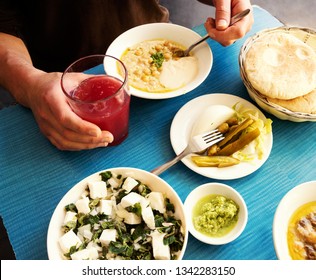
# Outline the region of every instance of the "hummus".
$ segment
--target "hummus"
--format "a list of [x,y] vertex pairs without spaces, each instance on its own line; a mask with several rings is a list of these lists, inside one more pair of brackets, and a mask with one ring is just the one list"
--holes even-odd
[[184,47],[177,43],[167,40],[148,40],[150,41],[145,41],[128,48],[121,57],[121,61],[125,64],[128,72],[128,77],[130,86],[143,91],[160,93],[167,92],[180,88],[192,81],[197,74],[198,70],[198,62],[196,57],[192,56],[184,57],[180,58],[172,55],[176,49],[184,49]]

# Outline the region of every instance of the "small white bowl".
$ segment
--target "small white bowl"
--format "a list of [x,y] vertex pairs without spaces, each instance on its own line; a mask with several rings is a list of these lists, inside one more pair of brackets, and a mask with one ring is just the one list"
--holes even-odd
[[51,260],[61,260],[65,259],[59,245],[59,238],[63,235],[62,228],[61,229],[65,215],[64,207],[71,203],[75,203],[80,197],[86,188],[87,186],[87,182],[98,178],[100,173],[106,171],[110,171],[125,177],[130,176],[135,179],[140,181],[148,186],[153,191],[161,192],[173,203],[175,210],[174,216],[182,221],[182,228],[184,236],[184,240],[182,250],[178,252],[177,259],[182,259],[187,245],[188,235],[188,231],[186,223],[183,204],[179,196],[169,184],[158,176],[147,171],[135,168],[125,167],[119,167],[115,168],[109,168],[95,173],[83,179],[70,189],[61,200],[57,206],[51,218],[48,230],[47,239],[48,258]]
[[[188,229],[191,234],[196,238],[201,241],[208,244],[215,245],[220,245],[229,243],[236,239],[243,231],[247,223],[248,219],[248,212],[246,204],[244,200],[240,194],[236,190],[229,186],[221,183],[206,183],[194,189],[187,197],[185,201],[184,205],[186,216]],[[198,201],[204,197],[211,194],[218,195],[222,195],[233,200],[238,204],[239,208],[238,219],[237,223],[233,229],[225,235],[221,237],[211,237],[197,231],[193,225],[192,216],[193,209]]]
[[[178,43],[184,47],[188,47],[202,37],[199,34],[188,28],[178,25],[170,23],[151,23],[138,26],[128,30],[116,38],[109,47],[106,52],[107,55],[110,55],[120,59],[127,48],[148,40],[166,39]],[[138,97],[149,99],[165,99],[175,97],[190,92],[201,84],[208,76],[212,67],[213,61],[213,56],[210,48],[207,42],[203,42],[192,50],[192,55],[198,59],[198,74],[192,81],[180,88],[173,91],[161,93],[153,93],[142,91],[136,88],[130,87],[131,94]],[[119,70],[114,65],[113,69],[107,69],[112,72],[112,71],[116,72]]]
[[290,260],[292,259],[289,253],[287,238],[288,225],[291,217],[296,210],[301,206],[309,202],[316,201],[316,181],[309,181],[311,182],[306,182],[299,185],[290,190],[286,194],[281,200],[277,208],[274,216],[273,225],[273,238],[275,251],[278,259],[283,260]]

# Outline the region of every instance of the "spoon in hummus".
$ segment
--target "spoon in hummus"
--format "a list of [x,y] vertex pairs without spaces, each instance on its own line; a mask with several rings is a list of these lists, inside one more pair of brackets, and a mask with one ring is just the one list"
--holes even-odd
[[[196,42],[188,47],[186,50],[176,49],[173,53],[174,56],[179,57],[183,57],[188,56],[191,50],[195,47],[209,38],[209,35],[207,34]],[[229,26],[230,26],[237,22],[243,18],[250,13],[250,9],[247,9],[239,13],[232,17]]]

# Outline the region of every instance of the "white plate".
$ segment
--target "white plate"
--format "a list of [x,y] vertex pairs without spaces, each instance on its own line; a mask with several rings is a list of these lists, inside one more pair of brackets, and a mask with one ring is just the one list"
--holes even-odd
[[[139,43],[147,40],[164,39],[176,42],[185,47],[188,47],[202,37],[199,34],[188,28],[178,25],[170,23],[151,23],[138,26],[128,30],[116,38],[109,47],[106,52],[107,55],[110,55],[120,59],[127,48]],[[175,97],[190,92],[202,83],[209,74],[212,67],[213,57],[211,50],[207,42],[204,42],[192,50],[192,54],[198,59],[198,73],[194,80],[182,87],[176,90],[163,93],[153,93],[142,91],[136,88],[130,87],[131,94],[138,97],[149,99],[165,99]],[[108,71],[115,74],[119,71],[115,65],[106,71]]]
[[275,213],[273,223],[273,236],[274,246],[278,259],[283,260],[290,260],[292,259],[289,253],[288,245],[287,240],[287,236],[288,224],[291,217],[298,208],[303,205],[309,202],[316,201],[316,181],[309,181],[311,182],[306,182],[299,185],[290,190],[282,199],[279,204]]
[[[266,118],[262,112],[255,106],[246,100],[234,95],[226,94],[218,94],[214,93],[212,94],[207,94],[196,98],[190,101],[186,104],[178,111],[173,120],[171,125],[170,136],[172,147],[177,155],[187,146],[193,125],[203,111],[204,110],[211,105],[225,105],[232,108],[237,102],[245,106],[245,107],[257,110],[261,119],[265,120]],[[217,179],[237,179],[248,175],[254,172],[263,165],[268,158],[272,148],[273,138],[272,133],[265,136],[264,145],[265,153],[262,159],[255,159],[250,162],[241,162],[240,164],[229,167],[222,168],[210,167],[199,167],[191,160],[190,155],[186,156],[182,161],[186,166],[197,173],[210,178]]]
[[158,176],[155,175],[147,171],[135,168],[125,167],[117,167],[99,171],[85,178],[72,187],[59,202],[51,218],[47,235],[47,244],[48,258],[51,260],[60,260],[65,259],[59,246],[59,239],[63,234],[61,228],[65,215],[64,207],[69,204],[77,201],[80,197],[86,188],[88,181],[92,179],[98,180],[100,173],[104,171],[111,171],[124,176],[130,176],[148,185],[152,191],[158,191],[165,194],[175,206],[175,218],[181,219],[183,228],[184,236],[183,248],[178,255],[178,259],[182,259],[187,245],[188,237],[188,231],[185,217],[183,204],[179,196],[169,184]]

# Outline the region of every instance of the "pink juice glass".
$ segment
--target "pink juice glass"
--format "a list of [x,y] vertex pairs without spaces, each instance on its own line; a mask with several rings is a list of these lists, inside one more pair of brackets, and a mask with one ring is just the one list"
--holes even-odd
[[91,55],[80,59],[71,64],[64,72],[61,78],[61,86],[70,106],[75,113],[83,119],[93,123],[99,126],[101,130],[105,130],[111,132],[114,137],[114,141],[108,145],[119,145],[128,135],[129,112],[130,102],[130,95],[127,81],[128,77],[126,68],[120,60],[114,57],[105,55]]

